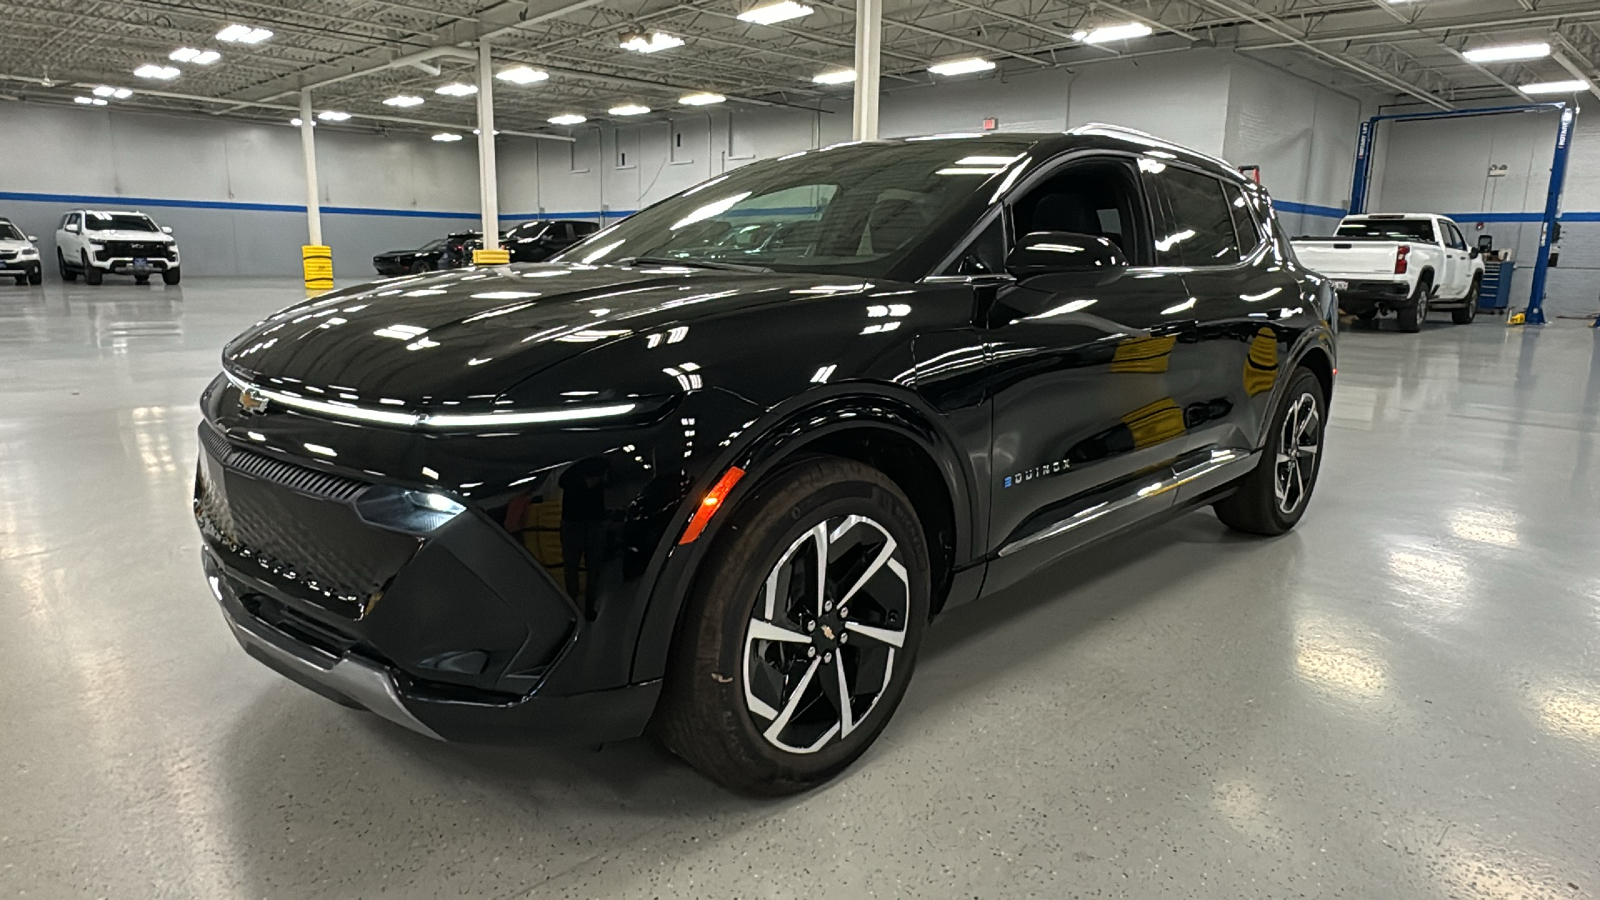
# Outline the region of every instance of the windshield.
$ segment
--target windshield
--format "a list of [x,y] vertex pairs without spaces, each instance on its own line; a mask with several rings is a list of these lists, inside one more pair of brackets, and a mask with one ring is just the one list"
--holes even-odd
[[11,222],[0,220],[0,240],[26,241],[26,238]]
[[635,258],[744,265],[791,272],[827,271],[874,276],[885,275],[973,197],[1024,157],[1032,142],[983,139],[910,141],[897,144],[846,145],[753,164],[704,183],[642,211],[559,255],[556,261],[595,264]]
[[1336,232],[1336,236],[1388,240],[1433,242],[1433,226],[1431,220],[1419,219],[1395,219],[1389,220],[1367,219],[1341,222]]
[[413,252],[423,253],[441,250],[445,247],[446,239],[440,238],[429,242]]
[[85,215],[87,231],[120,231],[155,232],[160,231],[153,221],[146,216],[136,213],[114,213],[90,212]]

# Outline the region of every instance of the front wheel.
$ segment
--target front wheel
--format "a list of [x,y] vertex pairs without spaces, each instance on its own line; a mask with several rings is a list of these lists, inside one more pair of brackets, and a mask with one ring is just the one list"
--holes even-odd
[[1231,529],[1269,537],[1292,529],[1306,510],[1319,471],[1324,438],[1325,400],[1321,383],[1311,371],[1303,367],[1296,369],[1274,414],[1268,443],[1256,468],[1241,479],[1235,492],[1213,505],[1218,518]]
[[93,286],[102,284],[103,278],[103,272],[91,265],[86,250],[81,255],[81,262],[82,270],[86,284]]
[[778,473],[738,505],[704,561],[673,650],[653,730],[667,747],[707,776],[732,789],[752,794],[781,795],[807,790],[831,778],[860,756],[882,731],[905,692],[929,612],[930,572],[924,535],[909,500],[884,474],[859,462],[817,456]]
[[75,282],[77,278],[77,272],[68,268],[62,252],[58,247],[57,251],[58,265],[59,272],[64,282]]
[[181,270],[178,266],[164,270],[162,273],[162,278],[165,285],[178,285],[181,280]]
[[26,274],[22,275],[15,276],[15,281],[18,286],[25,286],[29,281],[30,276]]
[[1475,277],[1464,301],[1466,305],[1452,311],[1452,323],[1460,325],[1471,324],[1474,320],[1477,313],[1481,282]]
[[42,266],[37,266],[30,270],[27,276],[27,280],[28,284],[37,286],[42,284]]

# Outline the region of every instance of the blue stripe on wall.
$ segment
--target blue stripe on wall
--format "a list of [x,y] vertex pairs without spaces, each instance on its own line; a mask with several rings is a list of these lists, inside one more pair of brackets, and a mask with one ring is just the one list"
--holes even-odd
[[1273,198],[1273,206],[1280,211],[1287,213],[1339,219],[1346,215],[1346,210],[1342,208],[1300,203]]

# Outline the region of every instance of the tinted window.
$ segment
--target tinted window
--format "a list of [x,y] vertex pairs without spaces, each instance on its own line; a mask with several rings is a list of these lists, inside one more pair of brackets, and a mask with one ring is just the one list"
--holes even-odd
[[1251,206],[1241,189],[1236,185],[1224,184],[1224,190],[1229,202],[1238,247],[1241,257],[1249,257],[1261,243],[1260,229]]
[[963,253],[940,274],[961,276],[998,273],[1004,270],[1006,248],[1003,219],[996,216],[968,245]]
[[1371,219],[1351,220],[1347,219],[1338,226],[1335,236],[1384,240],[1434,242],[1434,233],[1431,221],[1424,219]]
[[143,215],[135,213],[108,213],[94,212],[87,215],[87,231],[121,231],[154,232],[159,230],[153,221]]
[[[888,145],[852,145],[812,151],[742,167],[646,209],[557,256],[557,260],[602,263],[637,257],[713,262],[718,260],[788,271],[845,272],[867,276],[886,274],[928,240],[932,232],[958,214],[981,204],[1032,143],[985,138],[980,140],[934,140]],[[782,240],[769,240],[753,250],[724,242],[731,232],[763,224],[783,231]]]
[[1066,232],[1106,238],[1116,244],[1133,265],[1149,265],[1140,226],[1142,206],[1137,182],[1130,164],[1117,160],[1098,160],[1071,164],[1028,191],[1012,205],[1014,233],[1020,235],[1045,231]]
[[1209,266],[1230,265],[1239,262],[1240,255],[1234,232],[1232,208],[1223,190],[1223,183],[1212,176],[1148,160],[1141,160],[1141,167],[1163,186],[1172,214],[1171,233],[1156,237],[1157,262],[1166,265]]
[[1452,223],[1443,223],[1449,239],[1449,244],[1453,249],[1463,250],[1467,249],[1465,239],[1457,227]]
[[575,236],[585,236],[593,233],[598,230],[598,224],[590,222],[575,222],[571,223]]
[[0,220],[0,240],[12,240],[19,241],[26,240],[25,236],[10,221]]

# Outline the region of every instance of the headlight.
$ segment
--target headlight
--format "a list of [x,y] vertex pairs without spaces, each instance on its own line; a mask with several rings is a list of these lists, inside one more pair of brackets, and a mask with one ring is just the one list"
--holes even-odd
[[29,258],[38,256],[38,251],[34,248],[26,248],[20,251],[19,256],[21,258]]
[[422,509],[453,516],[466,510],[464,505],[442,494],[410,490],[404,493],[405,498],[414,505]]

